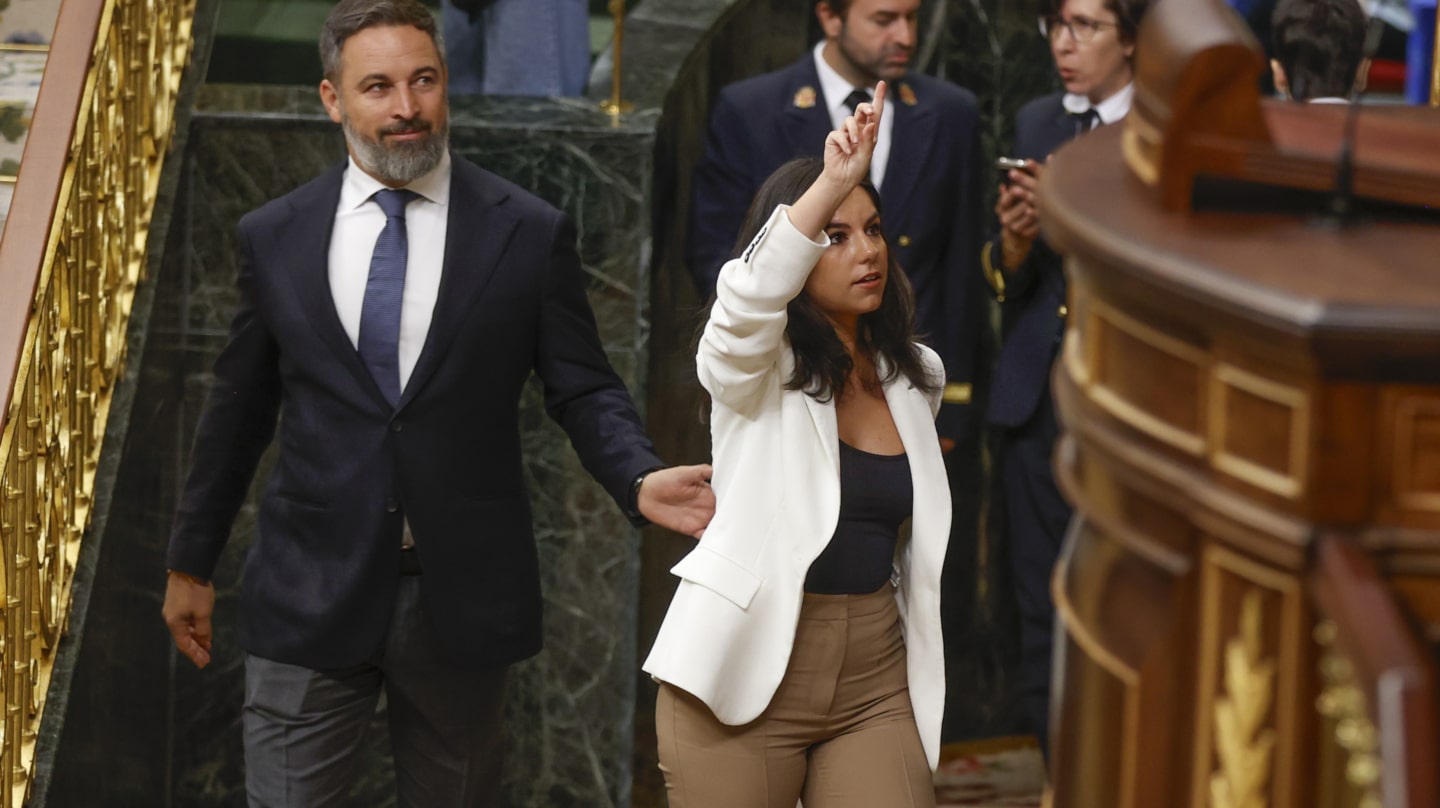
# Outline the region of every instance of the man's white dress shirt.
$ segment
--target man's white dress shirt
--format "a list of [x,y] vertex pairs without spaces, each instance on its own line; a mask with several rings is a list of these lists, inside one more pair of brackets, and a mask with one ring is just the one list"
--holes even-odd
[[[813,53],[820,82],[821,95],[831,119],[833,128],[839,128],[847,117],[852,114],[850,108],[844,103],[847,96],[855,89],[861,89],[873,97],[874,86],[856,88],[825,61],[823,51],[827,41],[823,40],[815,47]],[[886,102],[887,111],[882,112],[877,142],[872,156],[869,177],[874,186],[878,189],[882,187],[891,147],[894,122],[893,105],[896,99],[895,87],[887,85]]]

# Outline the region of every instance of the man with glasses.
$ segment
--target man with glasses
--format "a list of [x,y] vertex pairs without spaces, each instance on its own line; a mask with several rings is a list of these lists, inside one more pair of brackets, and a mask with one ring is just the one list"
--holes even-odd
[[1058,352],[1066,314],[1066,292],[1060,257],[1041,240],[1036,188],[1046,159],[1057,147],[1097,126],[1115,123],[1128,113],[1133,95],[1133,65],[1136,30],[1150,0],[1050,0],[1039,26],[1048,41],[1064,91],[1028,102],[1017,115],[1014,155],[1025,160],[1025,168],[1006,172],[995,209],[1001,233],[984,246],[981,264],[1004,310],[1004,337],[989,400],[988,419],[1000,436],[1000,484],[1022,628],[1021,689],[1030,722],[1048,757],[1049,694],[1054,607],[1050,594],[1050,580],[1072,510],[1056,486],[1050,461],[1058,432],[1049,386],[1051,368]]

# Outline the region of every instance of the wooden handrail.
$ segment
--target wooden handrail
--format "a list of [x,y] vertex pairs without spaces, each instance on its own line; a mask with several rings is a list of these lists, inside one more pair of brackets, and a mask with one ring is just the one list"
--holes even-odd
[[35,297],[63,191],[62,185],[73,148],[80,107],[84,96],[106,0],[68,0],[62,3],[25,146],[11,208],[0,241],[0,359],[0,429],[12,416],[11,397],[15,389]]

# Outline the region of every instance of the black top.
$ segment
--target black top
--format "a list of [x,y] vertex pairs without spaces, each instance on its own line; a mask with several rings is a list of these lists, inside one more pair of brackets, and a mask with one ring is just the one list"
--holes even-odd
[[818,594],[866,594],[877,591],[890,577],[899,527],[912,514],[913,488],[907,455],[878,455],[862,451],[840,442],[840,514],[835,532],[826,548],[811,565],[804,586],[806,592]]

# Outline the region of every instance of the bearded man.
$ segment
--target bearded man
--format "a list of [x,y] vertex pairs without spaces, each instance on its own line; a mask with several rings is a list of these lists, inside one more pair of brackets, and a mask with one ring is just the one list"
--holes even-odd
[[180,652],[202,669],[211,659],[212,574],[260,458],[273,438],[279,442],[276,466],[261,496],[257,533],[245,566],[239,643],[246,653],[244,729],[248,791],[251,806],[325,806],[343,804],[379,694],[385,692],[401,806],[488,806],[499,799],[503,695],[507,666],[541,650],[541,601],[538,565],[521,457],[517,403],[532,371],[543,385],[548,413],[564,428],[583,463],[636,523],[653,522],[697,536],[714,512],[708,466],[662,468],[625,387],[606,360],[586,298],[573,226],[561,211],[448,151],[447,69],[431,14],[419,0],[344,0],[331,11],[321,35],[321,98],[348,143],[348,158],[318,178],[247,215],[240,223],[239,306],[197,429],[192,464],[171,536],[164,616]]

